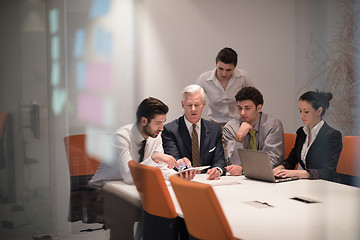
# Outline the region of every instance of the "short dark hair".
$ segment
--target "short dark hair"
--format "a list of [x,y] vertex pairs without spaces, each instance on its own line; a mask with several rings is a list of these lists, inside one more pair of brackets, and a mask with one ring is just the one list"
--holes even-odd
[[321,116],[325,116],[324,115],[329,106],[329,103],[332,98],[332,94],[329,92],[320,92],[317,90],[315,91],[309,91],[305,93],[300,96],[299,101],[306,101],[311,104],[314,109],[316,110],[320,107],[324,108],[323,109]]
[[158,114],[160,115],[167,114],[168,110],[169,110],[168,106],[164,104],[161,100],[152,97],[148,97],[142,101],[138,107],[136,114],[137,122],[138,124],[141,120],[141,117],[145,117],[149,122]]
[[236,102],[247,100],[251,100],[257,107],[260,103],[262,106],[264,102],[263,97],[263,96],[259,90],[254,87],[250,87],[245,87],[239,90],[235,96]]
[[237,63],[237,60],[238,56],[236,52],[231,48],[225,47],[219,52],[216,58],[216,63],[218,63],[220,61],[226,64],[233,64],[236,68]]

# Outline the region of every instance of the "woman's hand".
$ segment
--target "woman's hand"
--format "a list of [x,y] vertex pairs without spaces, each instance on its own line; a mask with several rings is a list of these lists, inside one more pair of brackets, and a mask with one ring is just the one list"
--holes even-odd
[[298,177],[303,179],[307,179],[311,176],[310,175],[307,171],[303,170],[293,170],[281,169],[275,174],[273,174],[277,177],[285,178],[290,177]]
[[274,176],[276,176],[276,174],[281,170],[286,168],[282,165],[280,165],[276,167],[273,169]]

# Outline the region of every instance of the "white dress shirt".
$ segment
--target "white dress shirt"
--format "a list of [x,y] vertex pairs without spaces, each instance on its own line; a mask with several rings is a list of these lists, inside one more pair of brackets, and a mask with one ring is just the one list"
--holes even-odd
[[[113,145],[115,149],[115,156],[112,162],[108,162],[102,161],[95,174],[89,183],[100,186],[104,184],[104,181],[119,180],[123,179],[127,184],[132,184],[133,180],[127,163],[131,160],[139,161],[140,156],[139,151],[141,147],[141,143],[144,139],[144,138],[139,131],[136,124],[129,124],[118,129],[113,136]],[[159,168],[162,172],[166,180],[169,176],[176,173],[173,169],[169,169],[167,165],[162,162],[156,163],[152,160],[151,156],[156,153],[163,153],[163,151],[161,135],[159,134],[156,138],[148,137],[146,140],[144,159],[141,163],[142,164]]]
[[235,96],[236,94],[241,88],[249,86],[254,86],[246,71],[239,69],[235,69],[233,73],[225,90],[224,89],[219,81],[216,77],[216,68],[200,75],[196,82],[196,84],[200,85],[204,90],[207,97],[207,101],[209,109],[207,115],[210,120],[216,122],[220,124],[224,124],[230,120],[238,118],[237,107]]
[[[306,137],[301,153],[301,158],[306,168],[306,157],[309,150],[312,144],[316,138],[318,134],[324,123],[324,121],[322,120],[317,124],[310,130],[310,127],[307,125],[306,124],[303,128],[303,130],[307,137]],[[309,141],[309,133],[311,136],[311,140],[309,144]]]
[[[196,129],[198,137],[198,141],[199,151],[200,149],[200,141],[201,125],[201,120],[196,123]],[[190,137],[192,136],[193,128],[193,124],[189,122],[186,118],[185,116],[184,119],[185,123],[190,135]]]

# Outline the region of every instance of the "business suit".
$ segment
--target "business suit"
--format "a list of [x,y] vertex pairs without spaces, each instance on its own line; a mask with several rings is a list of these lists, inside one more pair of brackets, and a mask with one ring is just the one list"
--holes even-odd
[[[200,149],[200,166],[210,165],[212,169],[214,167],[218,167],[222,169],[225,174],[225,165],[224,152],[222,144],[222,140],[221,129],[219,125],[215,123],[202,119],[201,120]],[[191,137],[185,123],[184,116],[179,117],[181,118],[176,119],[169,123],[165,125],[162,134],[163,147],[165,153],[171,155],[176,159],[187,157],[192,163]]]
[[[259,112],[259,119],[253,127],[256,131],[257,150],[260,150],[268,152],[272,166],[275,167],[279,165],[283,161],[284,157],[284,134],[283,127],[281,121],[263,112]],[[225,142],[225,146],[226,152],[230,161],[234,165],[242,165],[240,157],[237,149],[247,149],[250,139],[250,132],[246,135],[241,143],[235,140],[237,134],[243,122],[240,117],[239,118],[230,120],[224,127],[223,134]]]
[[342,149],[342,137],[340,131],[331,128],[325,121],[316,138],[310,147],[308,152],[306,156],[306,168],[301,158],[301,152],[305,141],[307,136],[304,131],[302,126],[297,131],[297,135],[294,147],[286,160],[284,161],[283,166],[287,169],[294,169],[297,163],[299,163],[303,169],[309,172],[310,176],[310,179],[321,179],[339,182],[340,178],[336,172],[336,169],[340,153]]

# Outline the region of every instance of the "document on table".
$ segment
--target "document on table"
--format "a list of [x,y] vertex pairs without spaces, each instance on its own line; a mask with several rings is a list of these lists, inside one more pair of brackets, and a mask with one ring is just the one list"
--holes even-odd
[[221,176],[219,180],[207,180],[208,175],[206,174],[197,174],[193,180],[191,181],[194,181],[207,184],[214,186],[227,185],[241,184],[241,179],[238,177],[240,176]]

